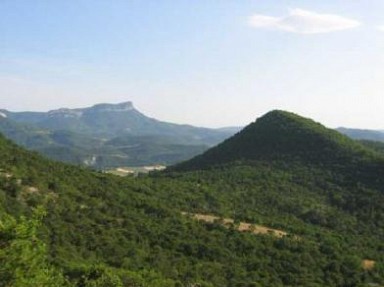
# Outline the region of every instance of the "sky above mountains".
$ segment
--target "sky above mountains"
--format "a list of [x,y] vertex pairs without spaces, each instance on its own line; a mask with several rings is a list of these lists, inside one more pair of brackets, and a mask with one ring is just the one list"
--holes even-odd
[[1,0],[0,8],[0,107],[15,111],[28,110],[44,111],[61,107],[82,107],[101,102],[114,103],[132,101],[139,110],[150,116],[167,121],[212,127],[244,125],[272,109],[285,109],[320,121],[329,127],[344,126],[360,128],[384,129],[384,17],[384,4],[383,0],[265,1],[204,1],[170,0],[154,1],[97,0],[57,1]]

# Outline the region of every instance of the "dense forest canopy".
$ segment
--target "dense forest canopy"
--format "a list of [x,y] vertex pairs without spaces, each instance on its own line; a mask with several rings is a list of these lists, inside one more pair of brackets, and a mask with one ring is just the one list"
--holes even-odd
[[[36,153],[26,151],[0,136],[0,268],[1,286],[30,286],[44,284],[51,286],[282,286],[377,286],[384,283],[384,202],[383,185],[384,159],[380,153],[310,120],[282,111],[272,111],[218,146],[195,158],[162,172],[123,178],[47,160]],[[258,226],[282,230],[288,235],[278,236],[271,233],[259,234],[251,231]],[[216,216],[212,222],[197,220],[194,214]],[[248,222],[251,230],[241,231],[241,225]],[[230,224],[224,224],[225,219],[234,219]]]

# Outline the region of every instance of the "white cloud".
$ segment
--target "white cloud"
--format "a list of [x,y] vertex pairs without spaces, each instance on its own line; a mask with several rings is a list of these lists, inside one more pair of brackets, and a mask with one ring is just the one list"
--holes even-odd
[[382,32],[384,32],[384,25],[379,25],[381,26],[377,26],[376,29]]
[[290,9],[288,16],[279,17],[275,17],[257,14],[253,15],[249,18],[249,25],[255,28],[266,28],[285,31],[294,33],[309,34],[323,33],[354,28],[360,25],[358,21],[333,14],[322,14],[301,9]]

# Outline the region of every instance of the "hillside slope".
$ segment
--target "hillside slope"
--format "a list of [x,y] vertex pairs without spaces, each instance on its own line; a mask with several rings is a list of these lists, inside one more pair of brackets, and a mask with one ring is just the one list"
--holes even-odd
[[[265,123],[278,127],[284,126],[289,139],[271,130],[260,140],[260,128],[252,124],[240,142],[235,137],[213,149],[221,149],[223,145],[231,146],[223,156],[218,152],[198,169],[196,163],[187,171],[170,171],[134,178],[121,178],[49,161],[20,148],[0,136],[0,214],[31,216],[33,207],[42,205],[47,213],[38,235],[47,245],[47,261],[61,271],[74,286],[225,286],[367,286],[384,283],[384,260],[382,239],[384,235],[384,198],[381,172],[383,165],[382,157],[339,135],[327,142],[328,130],[306,119],[284,112],[273,112]],[[244,138],[265,147],[262,154],[241,150],[232,142],[244,144]],[[287,236],[277,237],[272,234],[254,234],[250,228],[257,225],[287,232]],[[234,226],[223,226],[220,220],[209,222],[199,221],[185,213],[233,220]],[[10,246],[3,240],[13,240],[9,232],[0,238],[1,246]],[[320,139],[325,150],[320,154],[314,145]],[[251,232],[239,232],[245,221]],[[342,154],[334,159],[324,158],[324,152],[330,156]],[[102,278],[109,278],[109,284],[101,285]],[[280,145],[283,139],[292,149]],[[307,141],[297,137],[304,134]],[[294,142],[302,148],[296,150]],[[311,161],[320,156],[320,161]]]
[[[307,221],[334,228],[331,218],[341,211],[353,216],[359,221],[356,228],[363,230],[367,227],[384,226],[384,210],[382,206],[384,199],[384,158],[382,154],[333,130],[326,128],[320,124],[313,121],[285,111],[272,111],[248,126],[240,132],[217,146],[192,159],[169,168],[168,173],[176,171],[194,174],[198,173],[213,178],[228,177],[227,181],[233,183],[236,188],[243,185],[249,188],[243,195],[249,198],[256,197],[262,202],[274,203],[269,207],[269,214],[277,206],[283,207],[274,211],[278,215],[285,210],[291,210],[295,217],[304,218],[314,216],[313,220],[307,218]],[[265,209],[252,199],[253,205],[239,198],[241,207],[240,213],[246,214],[255,207]],[[303,206],[294,206],[296,201],[302,201]],[[236,193],[228,195],[228,202],[231,196],[235,197]],[[254,187],[250,188],[249,182],[253,182]],[[260,193],[265,188],[266,193]],[[286,194],[284,190],[291,191]],[[280,198],[278,203],[275,198]]]

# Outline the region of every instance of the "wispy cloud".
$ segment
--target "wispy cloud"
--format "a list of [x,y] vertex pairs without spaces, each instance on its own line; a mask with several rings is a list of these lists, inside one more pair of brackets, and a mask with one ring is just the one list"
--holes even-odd
[[249,26],[256,28],[267,28],[276,30],[280,30],[288,32],[306,34],[310,34],[325,33],[342,30],[354,28],[360,25],[358,21],[337,15],[333,14],[323,14],[301,9],[290,9],[288,16],[279,17],[275,17],[257,14],[253,15],[249,18]]
[[376,29],[382,32],[384,32],[384,25],[378,25],[380,26],[376,26]]

